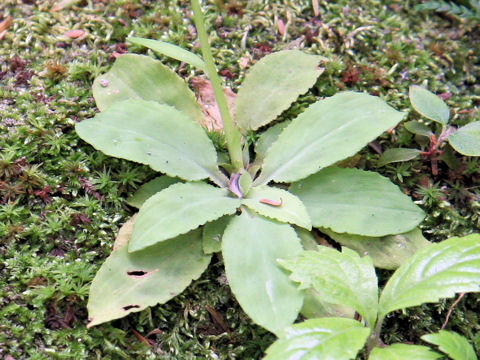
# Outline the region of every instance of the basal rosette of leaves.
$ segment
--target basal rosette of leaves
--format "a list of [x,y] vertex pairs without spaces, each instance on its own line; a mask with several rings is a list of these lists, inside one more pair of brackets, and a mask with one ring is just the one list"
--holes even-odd
[[[323,58],[296,50],[285,50],[264,57],[250,69],[237,95],[234,107],[234,128],[225,127],[231,162],[229,166],[220,166],[215,148],[201,124],[202,112],[187,84],[159,61],[143,55],[126,54],[119,57],[109,72],[98,77],[93,86],[94,96],[101,113],[76,125],[76,131],[81,138],[108,155],[148,165],[160,173],[158,178],[140,188],[127,202],[140,208],[131,229],[101,267],[91,285],[88,307],[91,327],[169,300],[181,292],[208,267],[213,253],[221,252],[229,285],[241,306],[254,322],[277,334],[295,321],[303,305],[316,302],[316,296],[300,289],[277,264],[277,259],[295,258],[311,240],[311,227],[326,229],[339,237],[358,236],[365,240],[356,250],[361,252],[378,249],[380,242],[395,234],[404,234],[401,245],[410,250],[395,260],[399,264],[417,248],[425,246],[426,240],[413,241],[410,234],[423,219],[424,213],[397,187],[386,178],[372,172],[334,166],[337,162],[353,155],[378,136],[401,121],[405,114],[395,110],[378,97],[347,91],[314,103],[289,123],[277,124],[264,131],[265,126],[271,123],[301,95],[314,85],[322,70],[319,66]],[[208,69],[212,63],[184,50],[160,42],[132,39],[137,44],[143,45],[203,69]],[[254,130],[261,131],[254,161],[238,164],[239,140],[245,143],[240,135]],[[396,240],[385,240],[389,247]]]

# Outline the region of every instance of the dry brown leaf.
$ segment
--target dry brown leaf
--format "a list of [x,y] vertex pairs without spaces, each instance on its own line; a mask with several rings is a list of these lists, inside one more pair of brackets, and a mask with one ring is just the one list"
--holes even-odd
[[70,38],[75,39],[80,37],[84,35],[85,31],[83,30],[76,29],[74,30],[70,30],[65,32],[63,35]]
[[312,0],[312,5],[315,18],[316,17],[318,17],[319,13],[319,7],[318,0]]
[[114,251],[126,244],[127,244],[130,239],[133,229],[134,220],[136,216],[137,215],[133,215],[128,221],[124,223],[122,227],[120,229],[114,243],[113,248]]
[[12,18],[11,16],[7,16],[7,18],[1,22],[0,23],[0,33],[2,33],[6,32],[9,26],[12,25]]
[[[204,122],[202,125],[206,127],[210,131],[218,131],[222,129],[223,125],[219,109],[215,99],[214,93],[210,81],[200,77],[194,77],[190,80],[190,84],[194,89],[196,93],[197,101],[201,108],[204,115]],[[233,108],[236,95],[230,88],[223,88],[223,91],[226,98],[230,113],[233,119]]]
[[279,19],[277,24],[277,28],[280,35],[284,35],[285,31],[285,24],[282,19]]
[[214,309],[209,306],[210,305],[205,305],[206,310],[208,311],[212,318],[215,324],[225,332],[231,333],[230,332],[230,331],[224,320],[223,316],[218,312]]
[[248,65],[250,61],[251,60],[249,56],[243,56],[245,57],[241,57],[238,61],[240,68],[245,69]]

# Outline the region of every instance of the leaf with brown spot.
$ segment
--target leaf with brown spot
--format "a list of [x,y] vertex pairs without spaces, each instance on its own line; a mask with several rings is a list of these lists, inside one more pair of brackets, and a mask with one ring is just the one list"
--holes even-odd
[[[218,131],[223,128],[223,124],[219,109],[216,102],[211,82],[201,77],[194,77],[190,80],[190,84],[194,89],[196,93],[197,101],[201,108],[204,116],[204,120],[202,124],[204,126],[210,131]],[[226,98],[230,113],[233,119],[233,108],[236,95],[230,88],[223,88],[223,91]]]
[[[150,306],[164,303],[183,291],[189,285],[191,281],[198,278],[208,266],[212,255],[204,255],[202,248],[201,231],[198,229],[148,248],[134,253],[129,253],[127,243],[113,251],[97,273],[91,285],[88,307],[90,321],[87,327],[91,327],[108,321],[124,317],[130,313],[140,311]],[[125,235],[124,241],[128,242],[129,236]]]
[[9,16],[6,18],[1,22],[0,23],[0,40],[6,35],[8,27],[12,24],[12,18]]

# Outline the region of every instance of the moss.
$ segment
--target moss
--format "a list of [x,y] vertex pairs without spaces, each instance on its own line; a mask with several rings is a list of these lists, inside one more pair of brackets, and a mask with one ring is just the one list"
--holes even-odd
[[[115,53],[125,51],[124,39],[129,34],[160,39],[178,44],[199,53],[187,1],[73,1],[71,6],[56,12],[48,11],[54,2],[26,1],[4,0],[0,6],[0,15],[13,17],[13,24],[1,41],[0,88],[0,273],[0,354],[25,359],[73,358],[128,359],[258,358],[275,337],[259,327],[252,325],[233,298],[227,286],[216,279],[222,278],[221,261],[217,259],[206,273],[183,294],[168,303],[86,331],[86,304],[89,284],[99,266],[110,251],[115,233],[134,211],[125,204],[125,198],[155,174],[147,167],[104,156],[80,140],[73,131],[75,123],[94,115],[96,111],[90,90],[92,79],[112,65]],[[257,1],[247,2],[206,2],[207,16],[219,69],[230,71],[234,76],[225,82],[236,90],[247,70],[241,63],[246,59],[250,64],[269,52],[294,46],[329,57],[325,72],[312,90],[281,116],[290,119],[316,99],[347,88],[380,95],[398,110],[409,110],[407,90],[411,83],[423,84],[436,93],[449,92],[454,124],[463,125],[478,116],[480,43],[478,29],[442,18],[432,13],[415,13],[409,2],[369,0],[328,2],[320,0],[319,17],[314,17],[310,1]],[[429,215],[421,227],[428,238],[435,241],[479,230],[478,160],[459,158],[461,169],[455,172],[442,165],[439,176],[431,175],[429,164],[420,160],[378,169],[412,195]],[[426,332],[438,330],[453,299],[439,305],[416,308],[388,319],[384,339],[390,341],[414,341]],[[478,296],[468,294],[454,310],[449,327],[464,334],[479,347]],[[382,148],[414,146],[414,139],[401,126],[376,140]],[[220,334],[206,309],[206,304],[224,316],[231,332]],[[377,153],[366,147],[360,166],[376,170]],[[195,72],[187,66],[180,70],[178,62],[160,58],[188,78]],[[155,329],[160,331],[149,337],[153,344],[147,348],[135,335],[134,330],[143,336]],[[80,38],[72,39],[63,35],[69,29],[80,29],[85,32]],[[285,33],[278,32],[280,20],[285,24]],[[409,120],[419,118],[415,113],[409,113]],[[134,51],[146,52],[131,46]]]

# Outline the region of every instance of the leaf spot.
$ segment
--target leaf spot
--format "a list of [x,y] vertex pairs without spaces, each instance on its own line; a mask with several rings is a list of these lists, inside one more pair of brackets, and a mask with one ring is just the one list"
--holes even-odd
[[136,308],[140,308],[140,306],[138,305],[128,305],[121,308],[125,311],[129,311],[128,310]]

